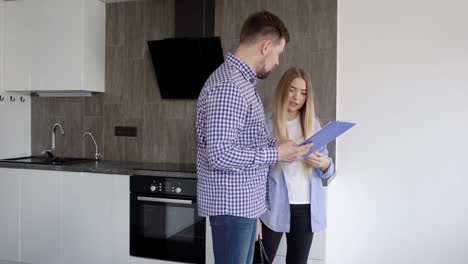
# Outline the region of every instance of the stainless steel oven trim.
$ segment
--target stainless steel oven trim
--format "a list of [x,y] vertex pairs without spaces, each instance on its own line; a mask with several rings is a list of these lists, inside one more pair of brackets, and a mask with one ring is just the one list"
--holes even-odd
[[186,172],[166,171],[161,171],[149,170],[139,169],[135,168],[134,170],[133,168],[133,174],[140,176],[152,176],[169,177],[180,178],[197,179],[197,173]]
[[193,204],[193,200],[177,199],[164,198],[154,197],[150,197],[138,196],[137,199],[139,201],[159,202],[166,203],[185,204]]

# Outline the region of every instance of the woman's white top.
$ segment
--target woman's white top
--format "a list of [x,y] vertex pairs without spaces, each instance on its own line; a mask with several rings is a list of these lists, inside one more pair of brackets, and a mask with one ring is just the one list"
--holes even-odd
[[[307,172],[307,168],[303,159],[301,159],[290,163],[286,162],[282,162],[281,165],[284,174],[288,192],[289,202],[291,204],[310,204],[310,199],[311,195],[310,190],[311,189],[310,182],[310,178]],[[293,120],[287,122],[287,128],[288,134],[291,140],[298,144],[303,142],[304,138],[302,134],[300,121],[299,114],[298,117]]]

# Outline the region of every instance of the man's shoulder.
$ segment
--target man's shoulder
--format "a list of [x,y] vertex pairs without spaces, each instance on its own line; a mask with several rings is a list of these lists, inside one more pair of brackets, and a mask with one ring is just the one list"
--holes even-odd
[[205,84],[203,90],[203,94],[209,94],[215,92],[239,92],[239,87],[235,80],[236,78],[236,74],[233,66],[227,63],[224,63],[213,72],[208,79]]
[[234,74],[234,71],[233,66],[226,62],[221,65],[211,74],[206,83],[212,86],[221,83],[227,83],[232,82]]

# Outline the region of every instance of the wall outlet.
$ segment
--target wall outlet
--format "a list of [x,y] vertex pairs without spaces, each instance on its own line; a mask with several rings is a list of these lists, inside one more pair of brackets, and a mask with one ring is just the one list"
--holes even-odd
[[132,137],[136,137],[137,135],[137,127],[132,127],[116,126],[115,129],[115,136]]

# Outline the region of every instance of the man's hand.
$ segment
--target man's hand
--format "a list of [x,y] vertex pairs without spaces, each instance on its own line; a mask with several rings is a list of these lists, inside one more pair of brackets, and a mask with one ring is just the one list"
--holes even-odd
[[277,149],[278,153],[278,160],[281,161],[292,162],[296,160],[297,160],[307,153],[309,149],[313,146],[313,143],[307,144],[308,145],[299,146],[294,142],[292,140],[278,139],[275,145]]
[[257,221],[256,236],[256,241],[261,240],[263,239],[262,234],[262,225],[260,220],[258,217]]

